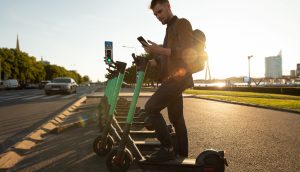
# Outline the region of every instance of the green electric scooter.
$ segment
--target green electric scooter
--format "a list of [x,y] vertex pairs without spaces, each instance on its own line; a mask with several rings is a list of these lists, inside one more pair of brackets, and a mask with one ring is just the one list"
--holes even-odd
[[[101,109],[101,118],[98,119],[102,123],[101,125],[103,126],[101,130],[103,132],[93,141],[93,148],[95,153],[100,156],[103,156],[110,151],[113,145],[121,140],[120,134],[123,133],[122,127],[118,124],[121,123],[117,121],[116,118],[120,118],[119,114],[113,113],[107,110],[112,110],[115,106],[109,106],[117,99],[116,97],[118,94],[120,87],[119,83],[122,78],[122,71],[119,67],[109,66],[117,69],[115,70],[106,69],[109,71],[109,75],[107,75],[108,80],[106,89],[105,90],[105,96],[108,102]],[[141,149],[144,150],[151,150],[155,147],[160,147],[160,142],[142,141],[138,141],[134,143]],[[136,137],[143,138],[147,137],[148,138],[155,138],[156,136],[155,131],[130,131],[130,134]],[[133,125],[138,125],[143,124],[144,119],[139,117],[145,112],[141,109],[140,111],[137,107],[138,112],[134,114],[138,122],[134,122]],[[104,140],[104,136],[108,136],[106,140]],[[106,130],[110,127],[109,131]]]
[[[113,91],[114,90],[116,86],[116,82],[118,78],[119,73],[115,66],[111,64],[109,64],[109,68],[107,68],[108,73],[109,72],[106,76],[107,80],[107,84],[105,88],[104,95],[99,104],[98,111],[98,124],[100,132],[104,129],[105,124],[107,120],[107,115],[105,115],[105,113],[109,107],[110,105],[111,100]],[[110,68],[114,68],[116,70],[111,70]]]
[[105,120],[105,125],[101,134],[94,140],[93,145],[94,152],[99,155],[104,155],[111,150],[112,146],[113,146],[114,142],[113,138],[111,137],[109,133],[111,129],[111,123],[117,102],[118,97],[122,84],[124,78],[124,74],[126,69],[126,63],[121,62],[117,61],[118,62],[112,63],[115,65],[116,69],[116,73],[114,73],[114,77],[112,78],[116,79],[116,83],[113,79],[112,81],[113,85],[116,85],[110,87],[114,89],[110,89],[108,94],[107,96],[108,104],[107,108],[103,108],[102,110],[102,114],[106,116],[107,116],[107,120]]
[[[155,163],[146,161],[130,135],[130,130],[132,125],[133,119],[134,110],[138,99],[141,88],[148,62],[148,59],[141,57],[136,57],[133,55],[134,60],[137,65],[137,83],[135,88],[134,93],[128,114],[125,128],[121,136],[121,140],[118,145],[111,150],[107,156],[106,161],[107,168],[111,171],[127,171],[131,164],[135,161],[142,169],[149,170],[161,170],[163,169],[169,171],[202,171],[207,163],[207,157],[216,157],[222,161],[224,161],[223,165],[228,163],[224,157],[224,151],[207,150],[201,153],[196,159],[178,158],[177,159],[165,162],[159,162]],[[211,167],[206,169],[212,169]]]

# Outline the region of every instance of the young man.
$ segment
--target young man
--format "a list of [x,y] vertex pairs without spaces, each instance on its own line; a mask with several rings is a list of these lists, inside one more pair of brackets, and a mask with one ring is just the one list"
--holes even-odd
[[[150,7],[156,17],[163,25],[167,25],[165,39],[162,47],[149,40],[148,39],[149,45],[143,46],[146,52],[157,55],[158,59],[150,61],[150,66],[160,64],[160,79],[162,83],[161,85],[148,101],[145,106],[146,114],[147,116],[145,122],[150,125],[155,129],[158,139],[162,145],[160,150],[151,154],[146,157],[148,161],[155,161],[157,162],[175,159],[175,153],[182,157],[188,157],[188,142],[187,131],[183,114],[183,101],[182,92],[186,89],[193,86],[193,79],[191,74],[188,70],[183,60],[184,58],[188,58],[192,52],[193,42],[193,33],[191,25],[189,21],[185,19],[180,19],[173,15],[170,5],[169,0],[152,0]],[[177,138],[177,148],[175,151],[171,141],[171,137],[165,121],[160,112],[162,110],[167,107],[169,120],[174,126]]]

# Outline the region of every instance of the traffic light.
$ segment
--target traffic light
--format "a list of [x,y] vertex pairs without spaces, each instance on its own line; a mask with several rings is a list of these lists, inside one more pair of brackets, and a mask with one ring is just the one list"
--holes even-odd
[[105,51],[105,57],[106,63],[109,63],[107,64],[112,63],[112,50],[108,49]]
[[105,41],[105,63],[108,64],[112,63],[113,61],[113,42],[111,41]]

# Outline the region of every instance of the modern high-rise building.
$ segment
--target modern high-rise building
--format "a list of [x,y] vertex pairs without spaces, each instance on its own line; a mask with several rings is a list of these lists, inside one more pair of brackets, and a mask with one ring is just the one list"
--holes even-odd
[[281,50],[277,56],[273,56],[267,57],[265,59],[265,77],[268,78],[278,78],[282,77],[282,55]]
[[296,72],[296,76],[299,77],[300,75],[300,63],[298,63],[297,66]]
[[296,70],[290,70],[290,76],[291,78],[295,78],[296,76]]

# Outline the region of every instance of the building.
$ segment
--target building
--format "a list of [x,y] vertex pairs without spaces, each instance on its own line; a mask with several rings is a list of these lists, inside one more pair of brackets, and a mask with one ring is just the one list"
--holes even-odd
[[300,63],[297,64],[296,75],[298,77],[300,77]]
[[296,76],[296,70],[290,70],[290,76],[291,78],[295,78]]
[[265,59],[265,77],[268,78],[278,78],[282,77],[282,55],[281,50],[277,56],[273,56],[267,57]]

